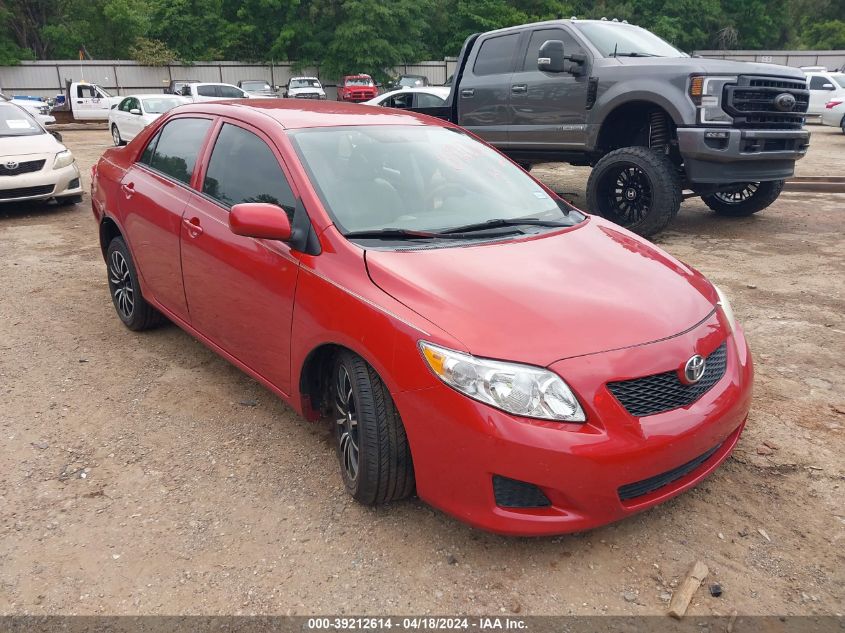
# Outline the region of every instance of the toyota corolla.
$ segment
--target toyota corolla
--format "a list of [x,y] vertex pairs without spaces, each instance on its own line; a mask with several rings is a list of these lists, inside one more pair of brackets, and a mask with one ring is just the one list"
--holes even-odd
[[421,499],[477,527],[506,534],[540,535],[582,530],[617,520],[669,499],[700,482],[728,457],[740,436],[749,411],[753,370],[748,346],[725,295],[698,272],[639,237],[603,219],[576,210],[498,152],[451,124],[409,113],[365,106],[293,100],[250,101],[179,106],[153,123],[125,147],[108,149],[93,170],[92,199],[111,295],[118,317],[133,331],[172,321],[273,391],[309,420],[325,419],[335,428],[340,475],[351,496],[364,504],[380,504],[417,493]]

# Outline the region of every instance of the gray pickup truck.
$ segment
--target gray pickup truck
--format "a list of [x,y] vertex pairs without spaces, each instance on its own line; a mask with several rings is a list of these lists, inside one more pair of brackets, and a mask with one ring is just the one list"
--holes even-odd
[[810,95],[801,70],[776,65],[692,58],[643,28],[614,20],[578,20],[573,18],[511,27],[468,37],[459,58],[449,98],[444,106],[414,110],[450,120],[485,139],[525,167],[542,162],[562,162],[593,167],[587,186],[587,208],[646,237],[660,231],[673,219],[683,198],[698,196],[719,215],[746,216],[768,207],[780,194],[785,179],[793,175],[795,161],[806,155],[810,134],[803,128]]

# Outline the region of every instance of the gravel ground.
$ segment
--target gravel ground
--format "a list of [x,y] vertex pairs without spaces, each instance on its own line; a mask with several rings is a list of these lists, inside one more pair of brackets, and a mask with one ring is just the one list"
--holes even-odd
[[[584,534],[538,539],[504,538],[475,531],[413,499],[372,510],[353,503],[343,491],[328,431],[301,419],[267,391],[174,326],[136,335],[124,328],[113,313],[88,198],[79,206],[15,205],[0,209],[0,614],[375,614],[380,613],[659,614],[695,559],[704,561],[725,591],[719,599],[700,589],[689,611],[693,614],[841,614],[845,601],[843,431],[845,424],[845,310],[842,224],[845,196],[789,193],[757,217],[731,221],[714,217],[699,200],[686,201],[678,218],[658,240],[663,248],[700,269],[728,292],[753,348],[757,372],[756,395],[748,426],[733,457],[697,489],[632,519]],[[811,154],[799,165],[799,175],[841,175],[845,138],[835,130],[815,127]],[[110,141],[106,130],[64,131],[65,141],[78,158],[87,184],[90,167]],[[587,169],[542,165],[535,174],[582,202]]]

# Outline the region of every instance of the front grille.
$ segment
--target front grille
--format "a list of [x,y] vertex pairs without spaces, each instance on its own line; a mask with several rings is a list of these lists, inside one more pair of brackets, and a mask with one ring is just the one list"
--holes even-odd
[[52,193],[55,185],[44,185],[40,186],[10,189],[0,189],[0,199],[10,199],[44,195]]
[[[735,126],[741,128],[766,129],[799,129],[804,126],[805,117],[809,104],[809,92],[804,81],[773,77],[749,76],[740,76],[736,84],[726,85],[724,89],[724,111],[733,117]],[[784,93],[791,94],[795,99],[795,104],[791,111],[784,112],[775,106],[776,97]]]
[[496,505],[503,507],[519,508],[548,507],[551,503],[542,490],[533,484],[512,479],[497,475],[493,475],[493,486]]
[[40,160],[26,161],[18,163],[16,167],[10,168],[4,163],[0,162],[0,176],[11,176],[40,171],[43,167],[46,161],[44,158]]
[[686,406],[696,401],[716,384],[725,374],[727,363],[727,343],[724,342],[706,358],[705,372],[696,384],[688,385],[681,382],[676,371],[669,371],[640,378],[616,382],[611,382],[607,384],[609,390],[630,414],[636,417],[642,417],[659,413]]
[[693,471],[705,462],[720,448],[721,444],[719,444],[698,457],[674,469],[644,480],[622,486],[618,489],[618,493],[620,500],[625,501],[646,495],[672,483]]

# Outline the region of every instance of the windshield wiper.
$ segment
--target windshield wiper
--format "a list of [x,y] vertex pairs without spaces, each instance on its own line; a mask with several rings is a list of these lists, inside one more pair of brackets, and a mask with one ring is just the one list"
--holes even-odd
[[502,218],[497,218],[482,222],[456,227],[442,231],[439,235],[448,235],[506,227],[511,227],[527,225],[535,226],[556,227],[568,227],[573,225],[569,222],[563,222],[552,220],[545,220],[537,218],[514,218],[510,219]]
[[642,52],[621,52],[623,53],[614,52],[614,57],[662,57],[662,56],[654,54]]
[[347,239],[386,239],[402,240],[425,239],[464,239],[464,236],[444,233],[396,228],[385,228],[383,229],[352,231],[344,234]]

